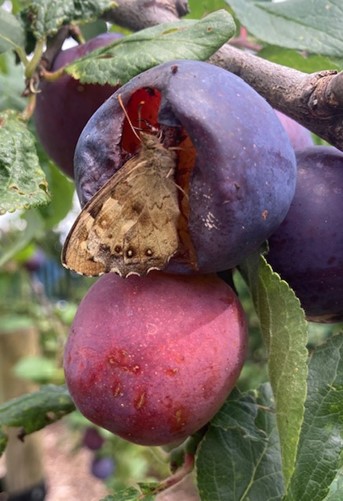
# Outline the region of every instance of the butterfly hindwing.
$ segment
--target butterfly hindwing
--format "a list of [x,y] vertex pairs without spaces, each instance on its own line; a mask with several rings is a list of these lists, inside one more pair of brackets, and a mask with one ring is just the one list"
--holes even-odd
[[65,267],[84,275],[95,276],[112,271],[124,276],[131,274],[145,274],[152,269],[162,269],[178,249],[178,233],[177,226],[180,213],[179,209],[177,188],[172,176],[175,169],[175,154],[163,147],[155,136],[149,136],[149,147],[144,144],[139,154],[131,159],[115,174],[100,189],[83,208],[68,235],[62,253],[62,262]]

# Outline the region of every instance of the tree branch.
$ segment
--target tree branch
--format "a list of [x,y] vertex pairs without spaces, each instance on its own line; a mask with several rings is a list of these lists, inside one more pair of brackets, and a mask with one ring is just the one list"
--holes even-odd
[[70,25],[63,25],[59,30],[55,36],[47,40],[47,47],[44,53],[40,63],[43,68],[49,71],[55,58],[62,48],[63,44],[70,34]]
[[[326,70],[311,74],[306,73],[268,61],[245,51],[237,49],[230,44],[225,44],[218,52],[211,57],[210,62],[240,76],[244,80],[268,101],[271,106],[289,116],[320,137],[343,151],[343,73],[338,73],[334,70]],[[134,30],[139,30],[153,25],[177,20],[188,12],[188,2],[184,0],[117,0],[118,7],[112,10],[107,20]]]
[[289,116],[317,135],[343,151],[343,72],[339,73],[335,70],[326,70],[310,74],[304,73],[294,69],[276,64],[244,51],[237,49],[226,43],[219,51],[210,58],[210,62],[238,75],[250,85],[268,101],[270,105]]
[[116,0],[117,7],[105,14],[104,19],[109,22],[116,24],[135,31],[166,22],[172,22],[177,20],[189,12],[187,0]]
[[[271,106],[289,116],[320,137],[343,151],[343,72],[339,73],[335,70],[325,70],[315,73],[309,74],[271,62],[243,50],[238,49],[228,42],[212,56],[209,62],[238,75],[250,85],[269,102]],[[135,31],[164,22],[176,21],[188,12],[188,0],[115,0],[118,6],[106,15],[106,20]],[[50,61],[65,36],[64,26],[45,54],[46,63]]]

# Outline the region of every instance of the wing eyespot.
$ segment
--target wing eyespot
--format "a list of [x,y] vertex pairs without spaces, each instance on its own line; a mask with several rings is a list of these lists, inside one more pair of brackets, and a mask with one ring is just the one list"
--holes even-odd
[[134,257],[135,256],[135,252],[132,248],[128,248],[126,252],[126,257],[130,259]]

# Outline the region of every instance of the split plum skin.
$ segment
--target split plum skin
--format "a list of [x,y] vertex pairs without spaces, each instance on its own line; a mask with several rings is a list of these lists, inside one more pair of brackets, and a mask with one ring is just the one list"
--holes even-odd
[[[118,99],[119,95],[130,116],[151,115],[150,119],[142,121],[169,133],[178,130],[190,140],[194,151],[194,166],[188,174],[186,184],[180,186],[188,193],[188,231],[197,256],[197,272],[215,272],[233,268],[245,257],[258,249],[263,242],[276,230],[288,211],[295,190],[296,168],[294,152],[284,129],[273,110],[268,103],[240,78],[216,66],[196,61],[174,61],[153,68],[139,75],[123,86],[104,103],[91,118],[80,136],[75,154],[75,180],[82,207],[94,194],[121,166],[127,154],[122,139],[125,116]],[[189,272],[194,268],[173,257],[166,271]],[[132,111],[132,103],[138,95],[142,96],[140,108]],[[182,153],[177,168],[182,171]],[[183,148],[183,143],[177,145]]]

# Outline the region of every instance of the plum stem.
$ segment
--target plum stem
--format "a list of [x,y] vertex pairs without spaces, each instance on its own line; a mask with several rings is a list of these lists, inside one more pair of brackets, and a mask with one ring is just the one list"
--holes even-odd
[[23,48],[19,46],[15,46],[15,49],[14,49],[19,59],[25,68],[29,63],[29,61],[26,54],[24,49]]
[[34,50],[32,59],[30,60],[25,69],[25,75],[27,79],[30,79],[34,74],[38,65],[40,62],[43,52],[46,41],[45,38],[41,38],[41,39],[37,41],[36,45]]
[[193,470],[195,458],[194,454],[186,453],[184,457],[184,460],[183,464],[175,473],[164,480],[159,484],[155,493],[163,491],[172,486],[178,483],[186,477]]
[[40,60],[39,71],[39,77],[51,82],[55,81],[59,78],[64,75],[64,67],[61,68],[53,72],[50,71],[54,60],[57,55],[61,50],[65,40],[70,36],[71,36],[80,43],[84,43],[84,39],[80,30],[78,26],[69,25],[65,25],[60,28],[55,36],[47,40],[47,47],[45,51]]
[[44,80],[51,82],[53,82],[57,80],[62,76],[65,74],[64,69],[66,67],[62,67],[57,70],[52,72],[51,72],[44,69],[41,69],[40,74],[41,77],[45,79]]
[[178,447],[174,449],[170,452],[170,464],[172,475],[160,483],[156,489],[156,493],[160,492],[180,483],[183,480],[193,471],[195,462],[195,457],[198,447],[204,436],[208,428],[207,424],[191,436],[183,443]]
[[63,25],[58,31],[54,37],[48,39],[47,43],[47,47],[44,53],[40,62],[41,68],[45,70],[50,70],[53,62],[57,54],[60,52],[64,42],[70,34],[71,27],[68,25]]
[[21,117],[24,121],[29,121],[33,114],[35,109],[36,103],[36,93],[30,93],[28,97],[27,103],[25,108],[22,112]]

